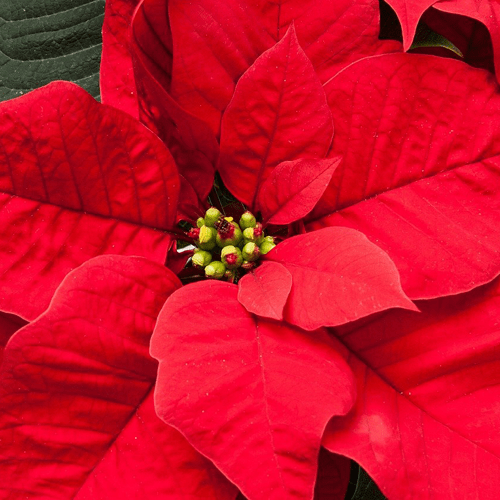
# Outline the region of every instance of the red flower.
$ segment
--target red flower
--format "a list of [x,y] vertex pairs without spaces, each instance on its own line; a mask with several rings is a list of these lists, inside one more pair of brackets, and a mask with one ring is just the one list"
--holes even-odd
[[[500,264],[498,129],[499,93],[487,73],[450,60],[401,54],[360,57],[397,49],[397,44],[377,40],[376,2],[326,4],[322,2],[253,5],[240,2],[169,1],[145,0],[136,8],[128,49],[122,44],[128,22],[116,12],[132,14],[135,2],[108,2],[103,63],[103,99],[143,119],[171,148],[181,175],[162,141],[128,115],[93,101],[74,85],[57,83],[0,106],[0,180],[4,228],[0,307],[34,321],[13,335],[5,349],[0,388],[0,467],[4,497],[75,498],[235,498],[238,489],[249,498],[312,498],[319,446],[359,461],[391,498],[464,497],[496,498],[498,399],[497,311]],[[177,219],[199,216],[217,168],[232,194],[262,215],[264,225],[305,223],[309,232],[285,239],[236,285],[211,280],[183,286],[173,272],[163,266]],[[339,470],[339,494],[346,483],[345,460],[322,464]],[[351,50],[345,43],[346,32],[366,33]],[[405,294],[418,301],[421,313],[387,308],[415,308]],[[346,23],[345,12],[355,13],[353,25]],[[4,338],[14,329],[6,318]],[[334,41],[342,50],[330,54]]]

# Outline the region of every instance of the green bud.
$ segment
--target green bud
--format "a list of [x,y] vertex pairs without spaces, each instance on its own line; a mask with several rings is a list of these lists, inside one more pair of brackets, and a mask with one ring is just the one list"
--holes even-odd
[[220,278],[224,277],[226,271],[226,267],[225,266],[222,262],[218,261],[213,261],[205,267],[205,276],[208,278],[220,279]]
[[243,258],[240,249],[232,245],[228,245],[223,248],[221,254],[221,261],[225,264],[227,269],[235,269],[241,266],[243,262]]
[[252,228],[247,228],[243,231],[243,235],[245,240],[245,242],[253,242],[257,244],[258,245],[264,241],[264,237],[262,229],[262,225],[259,223],[257,223],[256,227]]
[[264,240],[260,246],[260,251],[263,256],[273,249],[276,245],[273,243],[267,240]]
[[273,244],[275,244],[275,240],[273,236],[265,236],[263,241],[267,241]]
[[196,224],[198,228],[200,228],[205,225],[205,221],[203,217],[201,217],[197,219]]
[[198,267],[204,267],[208,265],[211,261],[212,260],[212,256],[208,251],[202,250],[196,250],[192,257],[192,264]]
[[219,247],[223,248],[230,245],[234,246],[238,245],[243,238],[242,232],[238,225],[234,222],[230,222],[233,229],[228,232],[223,232],[219,230],[216,236],[216,242]]
[[250,211],[246,211],[246,212],[242,214],[241,219],[240,217],[239,225],[242,230],[244,230],[247,228],[251,228],[255,227],[257,222],[255,217]]
[[253,242],[249,242],[244,245],[244,246],[242,250],[242,254],[243,258],[247,261],[252,262],[258,259],[260,255],[260,250],[258,246]]
[[216,245],[216,237],[217,233],[214,227],[209,227],[205,225],[200,228],[200,233],[198,239],[199,243],[199,247],[204,250],[212,250]]
[[218,220],[221,215],[221,213],[218,209],[214,207],[211,207],[206,211],[205,216],[205,225],[211,227],[215,226],[214,225]]

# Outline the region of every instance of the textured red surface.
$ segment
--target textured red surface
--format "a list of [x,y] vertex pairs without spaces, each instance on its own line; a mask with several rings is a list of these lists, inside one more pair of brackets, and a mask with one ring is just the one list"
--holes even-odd
[[[313,492],[320,443],[324,428],[331,416],[347,414],[354,401],[351,373],[323,330],[307,334],[286,324],[250,315],[237,300],[237,286],[219,282],[203,282],[181,288],[169,298],[161,312],[152,338],[151,353],[160,363],[155,399],[158,415],[185,435],[193,446],[206,456],[250,498],[311,498]],[[322,373],[321,379],[314,375],[318,372]]]
[[324,91],[311,63],[298,43],[293,24],[284,38],[272,48],[259,57],[238,82],[234,95],[223,117],[221,129],[221,147],[218,168],[225,184],[234,196],[251,208],[255,209],[258,189],[278,164],[287,160],[295,160],[300,157],[311,158],[323,158],[326,154],[333,138],[333,122]]
[[1,373],[0,404],[2,418],[0,425],[2,482],[0,488],[2,498],[15,499],[33,495],[37,498],[72,498],[83,499],[126,498],[141,499],[160,494],[173,499],[204,498],[234,498],[236,491],[209,463],[191,448],[178,432],[166,426],[154,413],[152,393],[155,381],[157,364],[149,355],[149,341],[158,312],[169,294],[181,285],[178,279],[164,267],[139,257],[101,256],[93,259],[68,275],[58,289],[48,311],[34,322],[16,333],[7,346]]
[[334,171],[340,162],[341,158],[314,160],[301,159],[291,162],[282,162],[273,169],[270,175],[260,188],[257,200],[257,209],[261,211],[264,223],[280,225],[285,225],[303,218],[312,210],[323,194],[330,181]]
[[500,95],[495,81],[484,70],[475,70],[460,62],[428,56],[395,54],[366,59],[350,66],[325,86],[337,129],[330,155],[344,157],[322,199],[311,215],[314,220],[309,229],[332,225],[348,226],[359,230],[389,254],[400,272],[403,289],[412,298],[430,298],[467,291],[494,278],[499,273],[500,253],[500,233],[497,222],[500,215],[500,193],[497,187],[500,181],[500,126],[496,117],[500,112]]
[[306,330],[313,330],[321,326],[336,326],[393,307],[399,307],[416,310],[415,306],[406,296],[401,288],[398,272],[390,258],[374,244],[370,243],[363,234],[348,228],[332,227],[293,237],[282,242],[267,254],[265,259],[282,264],[292,275],[292,288],[284,310],[284,319]]
[[139,118],[138,94],[135,79],[132,59],[129,48],[130,28],[133,12],[141,0],[110,0],[106,2],[104,22],[102,32],[103,39],[100,72],[100,86],[102,102],[127,112],[135,118]]
[[320,79],[324,82],[350,63],[365,56],[401,50],[401,43],[378,39],[379,27],[379,9],[377,0],[338,0],[334,2],[322,0],[295,0],[284,2],[265,0],[254,2],[203,0],[186,2],[182,0],[171,0],[169,9],[174,43],[174,56],[171,87],[173,95],[183,107],[209,124],[215,134],[219,134],[221,115],[231,100],[237,81],[261,54],[281,40],[292,22],[295,23],[298,38]]
[[350,326],[336,333],[349,352],[347,358],[356,375],[359,393],[355,409],[348,418],[335,420],[330,423],[323,443],[328,449],[352,457],[365,467],[389,498],[497,498],[498,490],[495,479],[500,472],[498,401],[500,396],[500,378],[498,309],[500,305],[500,285],[498,281],[458,296],[418,302],[421,314],[417,315],[402,311],[394,311],[364,325]]
[[106,253],[141,255],[163,263],[170,241],[168,234],[157,231],[173,226],[175,221],[179,187],[177,170],[169,151],[150,131],[124,113],[98,103],[81,88],[66,82],[56,82],[24,96],[0,105],[0,214],[1,239],[0,308],[31,320],[46,309],[55,289],[67,273],[91,257]]
[[242,278],[238,284],[238,301],[250,312],[257,314],[261,316],[279,320],[283,320],[283,310],[292,286],[292,277],[289,271],[285,267],[278,263],[269,261],[263,263],[253,271]]

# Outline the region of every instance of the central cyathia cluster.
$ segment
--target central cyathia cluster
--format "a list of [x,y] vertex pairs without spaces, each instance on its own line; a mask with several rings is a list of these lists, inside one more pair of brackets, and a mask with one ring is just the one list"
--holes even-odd
[[257,266],[259,258],[267,253],[276,246],[272,236],[265,236],[262,224],[256,221],[255,215],[248,211],[242,214],[238,224],[230,217],[224,217],[217,208],[211,207],[206,212],[204,217],[200,217],[197,221],[197,228],[193,228],[189,233],[197,247],[192,257],[192,264],[199,268],[204,268],[206,278],[225,279],[231,282],[235,282],[246,272]]

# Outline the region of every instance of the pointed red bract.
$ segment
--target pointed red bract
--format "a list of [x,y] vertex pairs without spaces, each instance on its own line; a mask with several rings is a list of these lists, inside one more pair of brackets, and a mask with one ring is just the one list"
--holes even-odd
[[411,299],[430,298],[467,291],[492,279],[500,273],[500,229],[497,223],[500,213],[500,191],[492,187],[500,184],[500,125],[496,118],[500,113],[500,95],[497,85],[485,71],[473,69],[461,62],[420,55],[394,54],[366,59],[350,66],[326,86],[337,129],[331,155],[344,157],[324,195],[312,213],[311,219],[329,214],[307,227],[313,229],[330,225],[342,225],[357,229],[388,253],[400,272],[403,289]]
[[330,450],[352,457],[363,466],[389,498],[467,498],[494,499],[498,497],[496,479],[500,473],[500,446],[497,437],[500,426],[498,403],[500,396],[499,326],[500,300],[500,281],[496,281],[466,294],[417,303],[422,312],[418,315],[402,311],[392,311],[366,324],[339,329],[336,334],[349,352],[348,359],[357,376],[359,396],[353,412],[346,418],[333,420],[327,429],[323,444]]
[[303,158],[322,158],[328,150],[333,136],[333,123],[324,92],[309,60],[299,45],[292,25],[283,39],[271,49],[263,54],[240,79],[231,102],[224,115],[221,130],[221,149],[218,167],[225,184],[234,196],[254,209],[259,188],[277,165],[283,161]]
[[271,174],[260,188],[257,201],[257,207],[262,213],[264,223],[279,225],[285,225],[305,217],[314,207],[323,194],[330,181],[335,169],[340,162],[340,158],[319,160],[309,160],[301,159],[294,161],[281,163],[274,168]]
[[261,54],[283,38],[291,23],[295,23],[298,39],[312,63],[322,82],[335,75],[338,71],[359,58],[384,52],[401,51],[401,43],[390,40],[379,40],[379,6],[377,0],[337,0],[331,3],[320,0],[291,0],[286,2],[229,0],[221,3],[217,0],[198,0],[187,2],[180,0],[170,0],[169,10],[174,43],[174,56],[172,78],[172,93],[181,105],[191,113],[208,123],[215,134],[219,133],[221,116],[231,99],[238,80]]
[[54,291],[67,272],[94,256],[105,253],[117,253],[142,255],[163,263],[170,240],[169,235],[156,231],[170,227],[175,223],[179,184],[177,170],[170,153],[154,134],[124,113],[98,103],[81,88],[66,82],[57,82],[0,105],[0,225],[2,229],[1,246],[0,308],[32,320],[46,308]]
[[397,269],[386,253],[370,242],[362,233],[348,228],[338,227],[331,227],[290,238],[276,246],[265,258],[281,264],[291,273],[293,284],[284,312],[285,320],[306,330],[313,330],[322,326],[335,326],[393,307],[399,307],[416,310],[414,304],[407,298],[402,290]]
[[409,49],[414,38],[418,22],[426,10],[432,6],[436,9],[453,14],[457,14],[475,19],[486,26],[490,34],[494,52],[495,60],[495,67],[497,76],[500,70],[500,4],[495,0],[487,0],[478,2],[475,0],[448,0],[444,1],[428,0],[387,0],[387,3],[392,6],[398,17],[401,23],[405,50]]
[[56,292],[48,311],[34,322],[16,333],[6,348],[0,379],[0,468],[2,472],[0,496],[12,499],[33,498],[150,498],[154,496],[183,499],[195,497],[234,498],[234,491],[206,460],[199,456],[175,430],[167,428],[156,416],[153,409],[152,392],[156,376],[156,362],[149,357],[149,341],[157,314],[169,294],[182,284],[167,268],[138,257],[102,256],[93,259],[68,275]]
[[323,331],[306,333],[285,324],[252,316],[237,300],[237,286],[219,282],[201,282],[184,287],[173,294],[162,309],[152,338],[151,352],[160,362],[155,401],[158,415],[183,433],[192,445],[211,460],[250,500],[288,498],[312,498],[320,441],[325,426],[332,415],[344,415],[350,409],[354,399],[350,375],[334,344],[327,341]]
[[292,286],[292,277],[289,271],[285,267],[278,263],[272,262],[263,262],[261,265],[245,276],[238,282],[238,301],[250,312],[261,316],[279,320],[283,320],[283,310]]

